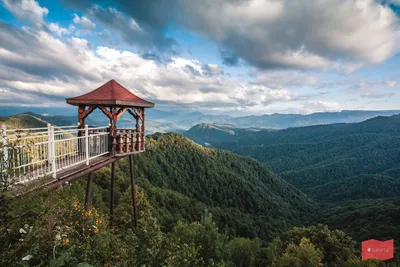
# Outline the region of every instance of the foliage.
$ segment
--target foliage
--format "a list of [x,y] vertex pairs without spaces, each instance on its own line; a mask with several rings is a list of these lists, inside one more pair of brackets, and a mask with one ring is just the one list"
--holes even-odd
[[278,238],[273,241],[268,248],[268,252],[269,256],[277,266],[290,266],[288,265],[278,265],[282,264],[299,262],[303,264],[305,258],[304,254],[310,253],[309,255],[310,259],[312,258],[314,263],[321,261],[326,266],[340,266],[349,260],[356,257],[356,253],[355,242],[343,232],[338,230],[329,230],[327,226],[318,224],[317,226],[304,227],[298,228],[298,227],[286,232]]
[[[138,175],[138,184],[148,189],[154,187],[163,189],[157,190],[151,190],[150,197],[158,203],[157,207],[166,207],[166,205],[178,205],[182,207],[190,207],[189,216],[198,220],[204,208],[209,208],[214,214],[217,225],[222,229],[226,225],[231,229],[235,229],[235,234],[251,237],[257,235],[264,239],[271,239],[278,233],[296,224],[301,223],[303,214],[313,211],[314,205],[305,195],[288,184],[273,173],[252,159],[238,156],[225,151],[204,148],[178,134],[170,133],[169,134],[155,135],[146,140],[146,153],[135,158],[137,163],[135,171]],[[127,161],[121,161],[119,165],[120,170],[128,169]],[[175,207],[173,213],[182,212]],[[236,217],[239,213],[244,221]],[[220,210],[212,210],[216,207]]]
[[229,258],[234,265],[239,267],[243,267],[248,266],[248,267],[257,266],[264,266],[261,262],[262,254],[261,242],[258,238],[254,239],[244,238],[234,238],[229,242],[228,247]]
[[274,258],[272,265],[274,267],[294,267],[319,266],[323,266],[322,261],[323,256],[323,252],[312,244],[308,238],[302,238],[299,244],[290,243],[285,250],[283,254],[279,256]]
[[[228,149],[239,154],[252,157],[269,166],[292,184],[301,189],[305,189],[359,175],[366,174],[384,174],[396,179],[399,174],[398,170],[400,141],[399,137],[400,131],[400,114],[389,117],[378,117],[359,123],[310,126],[275,131],[265,130],[251,131],[244,129],[235,129],[235,135],[228,141],[218,137],[216,128],[211,132],[204,132],[200,129],[191,129],[189,137],[201,143],[205,140],[216,148]],[[212,140],[206,138],[212,136]]]

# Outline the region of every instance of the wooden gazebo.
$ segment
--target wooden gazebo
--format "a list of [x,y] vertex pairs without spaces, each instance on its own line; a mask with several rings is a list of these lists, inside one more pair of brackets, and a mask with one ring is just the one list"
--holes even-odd
[[[78,121],[80,128],[85,128],[85,118],[98,108],[110,119],[110,134],[112,138],[111,142],[112,146],[110,152],[112,156],[121,155],[128,155],[134,153],[139,153],[144,151],[144,145],[145,141],[144,137],[145,125],[145,108],[150,108],[154,107],[154,103],[145,100],[137,96],[113,79],[96,89],[83,95],[66,99],[67,103],[73,105],[78,106]],[[117,129],[117,120],[127,111],[131,114],[136,121],[135,129]]]
[[[104,164],[111,164],[112,175],[111,180],[110,220],[110,226],[113,227],[115,187],[115,162],[123,157],[128,156],[129,158],[132,190],[132,221],[135,226],[137,225],[137,217],[135,195],[135,189],[133,159],[133,154],[141,153],[145,151],[145,109],[154,107],[154,103],[145,100],[137,96],[114,80],[111,80],[98,88],[88,93],[79,96],[66,99],[67,103],[73,105],[78,106],[78,120],[80,129],[85,129],[85,120],[94,110],[99,109],[109,118],[110,122],[109,130],[110,134],[108,160],[102,164],[98,164],[89,168],[87,181],[85,205],[86,209],[90,204],[91,195],[92,173],[96,170],[106,165]],[[126,112],[130,113],[136,122],[131,129],[119,129],[117,126],[118,119]],[[90,130],[88,134],[96,134],[96,130]],[[81,134],[85,131],[78,131]]]

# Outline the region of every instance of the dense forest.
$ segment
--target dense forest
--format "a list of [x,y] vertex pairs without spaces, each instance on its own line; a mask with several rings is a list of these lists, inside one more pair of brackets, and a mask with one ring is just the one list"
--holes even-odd
[[[285,267],[298,266],[398,266],[399,257],[386,263],[370,260],[360,262],[360,241],[372,238],[384,240],[399,237],[399,219],[398,181],[389,175],[373,175],[351,176],[343,180],[347,186],[342,187],[334,181],[300,190],[283,179],[272,170],[249,157],[240,156],[225,150],[205,148],[178,133],[148,135],[146,142],[146,152],[135,157],[136,189],[140,223],[136,229],[131,226],[130,182],[128,176],[128,163],[125,158],[118,162],[116,172],[116,213],[114,230],[108,227],[108,206],[110,195],[110,170],[107,166],[94,174],[94,182],[92,208],[86,212],[82,205],[84,196],[85,178],[56,191],[35,191],[19,197],[12,196],[9,192],[1,192],[0,223],[0,240],[4,241],[0,249],[0,266],[277,266]],[[364,184],[371,190],[366,192],[359,184]],[[252,129],[245,132],[259,131]]]
[[367,174],[385,175],[396,179],[400,177],[399,169],[400,163],[400,114],[390,117],[377,117],[360,123],[312,126],[281,130],[239,129],[227,126],[199,125],[184,133],[189,138],[201,144],[230,150],[241,155],[249,156],[263,163],[279,174],[283,178],[300,189],[306,191],[310,188],[352,177]]
[[388,117],[377,117],[360,123],[324,125],[277,130],[271,130],[252,128],[237,128],[227,125],[210,125],[204,124],[198,125],[183,134],[205,146],[226,149],[242,155],[249,156],[261,162],[267,167],[274,171],[281,177],[301,190],[318,204],[318,212],[313,216],[312,221],[319,222],[344,231],[358,241],[373,238],[382,240],[400,237],[399,226],[400,222],[398,200],[400,196],[400,115]]

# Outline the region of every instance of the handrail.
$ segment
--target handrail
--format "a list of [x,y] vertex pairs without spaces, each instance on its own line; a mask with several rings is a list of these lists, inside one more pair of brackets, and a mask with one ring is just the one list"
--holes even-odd
[[[49,124],[46,132],[42,130],[45,128],[28,128],[18,134],[11,131],[20,131],[15,129],[6,129],[6,125],[2,125],[1,130],[0,143],[3,147],[0,151],[0,175],[11,175],[9,179],[17,179],[17,183],[23,183],[49,175],[56,179],[58,171],[80,164],[85,164],[89,165],[90,161],[101,156],[109,154],[112,156],[124,155],[131,153],[136,153],[144,151],[144,132],[135,130],[137,128],[111,130],[110,126],[102,126],[78,128],[72,129],[73,126],[56,127]],[[9,169],[11,166],[11,174],[7,174]]]

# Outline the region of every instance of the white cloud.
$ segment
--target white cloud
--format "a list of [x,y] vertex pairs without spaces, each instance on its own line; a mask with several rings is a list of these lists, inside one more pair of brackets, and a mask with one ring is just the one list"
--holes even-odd
[[350,90],[359,93],[360,97],[365,98],[376,99],[381,98],[385,98],[393,96],[396,93],[391,89],[397,85],[397,81],[393,80],[385,81],[376,81],[362,80],[356,82],[350,86]]
[[386,84],[387,86],[391,87],[395,87],[397,85],[397,81],[393,80],[389,80],[391,81],[387,81]]
[[[226,53],[222,53],[231,64],[242,62],[236,58],[241,58],[252,65],[262,69],[277,68],[308,69],[329,70],[351,72],[364,65],[381,63],[399,51],[400,35],[399,26],[399,20],[393,10],[382,1],[370,0],[327,0],[321,1],[299,0],[255,0],[239,1],[217,0],[189,1],[183,0],[141,1],[119,0],[120,11],[131,16],[135,20],[152,29],[163,29],[172,23],[180,25],[193,32],[198,33],[217,42]],[[165,31],[155,31],[160,35],[165,36]],[[164,12],[169,8],[176,12]],[[114,23],[112,19],[108,19],[109,25]]]
[[71,34],[74,30],[75,28],[72,24],[67,28],[62,27],[57,23],[49,23],[48,26],[49,30],[55,33],[59,36]]
[[94,24],[91,20],[84,16],[80,17],[76,14],[74,14],[73,22],[77,25],[84,31],[90,31],[95,29],[96,27],[95,22]]
[[185,5],[190,15],[183,17],[191,21],[184,21],[188,27],[211,37],[229,47],[241,57],[253,64],[262,68],[276,67],[303,68],[338,68],[342,66],[351,70],[364,63],[381,63],[399,50],[399,34],[398,19],[392,9],[373,0],[353,1],[331,0],[317,2],[305,0],[297,1],[253,0],[241,2],[217,0],[213,1],[206,1],[208,5],[201,2],[191,5]]
[[[204,64],[195,60],[189,60],[178,57],[172,58],[170,62],[163,64],[144,58],[133,52],[119,50],[107,47],[98,47],[93,49],[86,39],[73,37],[64,39],[57,39],[44,31],[36,31],[26,28],[24,30],[2,27],[0,23],[0,39],[8,40],[8,44],[0,43],[0,86],[13,92],[17,91],[21,94],[38,94],[59,99],[64,97],[78,95],[93,89],[112,78],[116,79],[142,97],[151,99],[165,106],[173,106],[178,105],[196,107],[234,107],[267,106],[272,103],[293,101],[299,96],[283,88],[271,88],[263,84],[245,82],[239,79],[224,75],[223,68],[216,64]],[[15,76],[1,75],[14,72]]]
[[28,22],[32,24],[37,27],[43,26],[44,22],[43,18],[49,13],[48,9],[40,6],[38,2],[34,0],[2,0],[6,8],[11,12],[19,19],[22,21]]
[[306,101],[301,109],[300,109],[302,113],[311,113],[318,112],[337,111],[341,110],[340,106],[339,104],[335,102],[315,101]]

